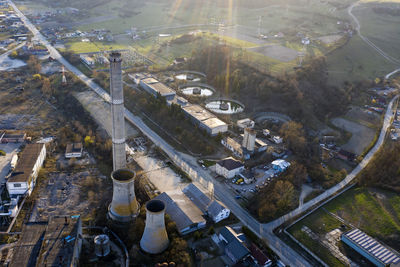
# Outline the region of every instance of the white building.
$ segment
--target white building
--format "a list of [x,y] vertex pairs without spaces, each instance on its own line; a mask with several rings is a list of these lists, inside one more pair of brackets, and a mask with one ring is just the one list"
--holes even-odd
[[81,54],[80,57],[81,61],[89,67],[93,67],[95,64],[95,60],[91,57],[87,55]]
[[175,98],[176,92],[171,88],[153,78],[144,78],[146,79],[141,79],[139,83],[142,88],[147,92],[155,97],[157,97],[158,94],[166,98],[167,102],[168,100],[172,100]]
[[46,149],[45,144],[27,144],[18,162],[16,167],[11,176],[8,180],[6,184],[8,191],[10,196],[17,195],[23,195],[26,193],[31,194],[34,188],[39,171],[46,157]]
[[279,144],[281,144],[283,142],[283,138],[282,138],[279,136],[274,136],[273,139],[274,143]]
[[189,184],[189,185],[185,187],[182,191],[204,214],[211,218],[214,223],[217,223],[229,217],[230,213],[230,210],[226,208],[216,201],[213,201],[197,187],[193,184]]
[[228,131],[228,125],[224,122],[216,117],[216,116],[199,105],[189,104],[183,107],[182,106],[182,110],[191,118],[194,123],[198,124],[200,128],[206,130],[209,135],[214,136],[218,134],[219,133],[223,133]]
[[240,120],[237,121],[237,126],[242,129],[249,128],[254,128],[255,124],[255,122],[248,118]]
[[83,148],[82,143],[71,143],[66,146],[65,158],[78,158],[82,157]]
[[230,179],[234,177],[244,170],[244,165],[239,161],[237,161],[232,158],[228,158],[217,162],[216,167],[216,173],[226,178],[226,179]]
[[225,147],[232,152],[235,157],[242,159],[244,156],[243,150],[240,143],[229,137],[228,137],[221,139],[221,144]]
[[268,129],[263,129],[263,135],[267,137],[270,137],[270,130]]
[[280,172],[284,172],[291,164],[288,162],[282,159],[278,159],[280,160],[276,160],[271,163],[274,170],[276,170]]

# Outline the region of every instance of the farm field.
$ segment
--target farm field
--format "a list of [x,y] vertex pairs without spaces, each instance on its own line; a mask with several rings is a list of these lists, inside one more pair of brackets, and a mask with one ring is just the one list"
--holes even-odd
[[[400,249],[398,241],[400,237],[400,196],[394,193],[388,191],[370,188],[355,187],[325,205],[291,227],[288,230],[294,237],[313,252],[330,266],[345,266],[331,254],[327,248],[323,247],[319,241],[313,239],[301,230],[304,226],[308,227],[312,232],[322,239],[328,232],[341,227],[343,223],[332,215],[336,215],[345,220],[346,230],[356,227],[396,250]],[[347,254],[347,250],[343,253]]]

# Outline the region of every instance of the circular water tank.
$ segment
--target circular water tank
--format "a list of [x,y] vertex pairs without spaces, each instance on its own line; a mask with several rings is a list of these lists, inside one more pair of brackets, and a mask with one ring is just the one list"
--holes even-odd
[[110,241],[108,236],[104,234],[100,235],[99,235],[94,238],[95,249],[95,253],[98,257],[102,257],[107,256],[110,252]]

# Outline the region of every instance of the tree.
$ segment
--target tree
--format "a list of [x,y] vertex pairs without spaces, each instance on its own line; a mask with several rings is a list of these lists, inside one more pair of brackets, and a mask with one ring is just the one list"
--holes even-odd
[[53,93],[52,87],[49,78],[45,77],[43,80],[42,84],[42,88],[41,89],[42,93],[48,97],[49,96]]
[[293,161],[289,169],[284,175],[283,178],[291,182],[295,187],[300,189],[302,185],[306,180],[308,175],[305,166],[295,161],[294,163]]
[[28,60],[27,63],[28,67],[32,74],[33,73],[40,73],[41,69],[41,65],[39,61],[35,56],[31,55]]
[[277,181],[274,187],[275,196],[275,200],[277,200],[277,208],[280,209],[287,209],[287,208],[292,206],[294,198],[294,193],[295,193],[293,184],[287,181],[285,181],[279,180],[281,181]]
[[307,146],[307,142],[305,137],[305,133],[302,124],[293,121],[289,121],[283,125],[280,131],[281,136],[282,136],[288,145],[288,146],[294,153],[304,155],[306,152]]

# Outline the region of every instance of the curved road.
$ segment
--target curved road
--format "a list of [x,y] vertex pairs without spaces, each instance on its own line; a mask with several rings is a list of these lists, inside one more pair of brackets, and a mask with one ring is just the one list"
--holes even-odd
[[352,18],[356,24],[356,30],[361,39],[365,42],[375,50],[382,56],[390,62],[396,65],[400,65],[400,60],[393,57],[389,55],[382,50],[366,37],[362,35],[361,30],[361,25],[359,21],[355,15],[352,12],[354,8],[355,7],[360,3],[358,2],[354,3],[353,3],[347,10],[350,17],[352,17]]
[[[260,237],[264,239],[273,251],[278,254],[284,263],[294,266],[310,266],[310,263],[307,261],[280,239],[274,235],[273,230],[287,220],[292,218],[305,211],[312,206],[331,196],[349,184],[355,177],[369,162],[382,145],[392,118],[393,118],[392,105],[397,98],[396,96],[389,104],[380,136],[375,146],[367,155],[361,163],[340,183],[327,191],[318,197],[306,203],[301,207],[274,221],[267,224],[261,224],[255,219],[243,208],[239,205],[231,194],[223,184],[216,183],[212,176],[198,165],[195,158],[177,151],[153,131],[138,117],[132,114],[129,110],[125,109],[125,116],[127,120],[133,124],[147,136],[151,141],[162,149],[174,162],[178,166],[192,178],[195,183],[208,190],[213,191],[215,196],[221,201],[247,226]],[[47,47],[51,56],[65,66],[70,72],[74,73],[77,77],[106,101],[109,103],[111,98],[107,92],[64,59],[61,55],[45,38],[14,4],[11,0],[9,0],[9,3],[28,28],[41,43]]]

